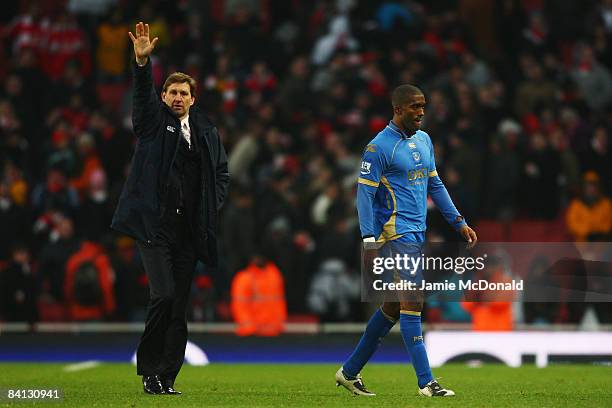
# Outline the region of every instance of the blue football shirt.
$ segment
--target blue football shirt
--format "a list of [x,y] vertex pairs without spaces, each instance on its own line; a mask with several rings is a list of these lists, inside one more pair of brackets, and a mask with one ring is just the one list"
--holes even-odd
[[371,140],[364,150],[358,181],[357,206],[362,237],[373,236],[380,242],[395,240],[409,233],[422,232],[426,231],[427,195],[429,194],[442,213],[447,222],[457,229],[466,224],[464,219],[457,210],[437,172],[433,145],[429,136],[426,132],[419,130],[414,135],[408,135],[391,121],[388,125]]

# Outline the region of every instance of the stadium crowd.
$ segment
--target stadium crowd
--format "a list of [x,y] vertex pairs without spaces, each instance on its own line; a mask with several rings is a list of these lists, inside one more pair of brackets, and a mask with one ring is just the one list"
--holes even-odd
[[[221,214],[222,265],[215,270],[200,269],[193,290],[191,320],[231,320],[230,291],[232,278],[256,255],[272,261],[283,275],[289,314],[315,313],[324,321],[350,321],[364,318],[359,303],[359,235],[354,200],[361,149],[390,120],[389,92],[395,85],[412,82],[424,90],[428,103],[423,127],[435,142],[438,170],[458,208],[475,227],[482,218],[511,224],[515,220],[567,220],[568,240],[609,240],[612,227],[612,157],[610,139],[612,128],[612,1],[480,0],[415,1],[193,0],[132,2],[119,0],[77,1],[19,1],[4,5],[1,19],[0,80],[0,314],[1,320],[142,320],[147,300],[147,281],[132,240],[108,229],[127,172],[135,140],[131,130],[130,45],[127,33],[137,21],[147,21],[159,41],[153,61],[155,83],[158,90],[167,74],[180,69],[198,80],[196,101],[217,125],[228,153],[231,178],[230,197]],[[441,240],[459,239],[432,207],[428,236]],[[556,307],[543,309],[531,321],[559,322],[578,321]]]

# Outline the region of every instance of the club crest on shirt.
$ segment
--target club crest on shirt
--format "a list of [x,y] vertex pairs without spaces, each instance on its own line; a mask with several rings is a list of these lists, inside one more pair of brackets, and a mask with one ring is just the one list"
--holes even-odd
[[176,129],[176,128],[169,125],[168,125],[166,129],[171,132],[174,133]]
[[364,175],[370,174],[371,170],[371,163],[364,161],[362,161],[361,164],[361,168],[360,172],[363,176]]
[[412,152],[413,159],[417,162],[419,162],[421,158],[420,156],[420,152],[416,151],[414,152]]

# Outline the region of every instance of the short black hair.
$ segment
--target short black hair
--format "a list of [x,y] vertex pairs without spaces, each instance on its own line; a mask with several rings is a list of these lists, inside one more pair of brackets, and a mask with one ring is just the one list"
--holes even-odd
[[408,84],[404,84],[397,87],[393,90],[391,98],[392,106],[401,106],[405,105],[409,103],[411,98],[416,95],[423,95],[423,92],[417,87],[413,85]]

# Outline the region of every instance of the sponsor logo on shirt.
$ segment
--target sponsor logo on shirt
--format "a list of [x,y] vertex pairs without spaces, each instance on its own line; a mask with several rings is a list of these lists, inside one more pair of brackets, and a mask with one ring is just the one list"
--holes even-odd
[[428,169],[426,168],[422,168],[420,169],[412,170],[408,171],[408,177],[409,181],[413,181],[419,179],[428,177]]

